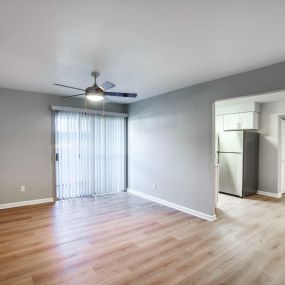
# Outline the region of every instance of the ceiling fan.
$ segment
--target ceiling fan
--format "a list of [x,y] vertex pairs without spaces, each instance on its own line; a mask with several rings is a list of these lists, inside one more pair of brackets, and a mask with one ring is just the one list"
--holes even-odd
[[64,85],[56,83],[52,84],[57,86],[78,90],[86,92],[84,93],[68,96],[63,97],[63,98],[67,98],[85,95],[85,98],[91,101],[97,101],[95,102],[101,101],[107,96],[126,97],[133,98],[138,97],[136,93],[111,92],[106,91],[112,88],[116,85],[108,81],[106,81],[102,84],[101,85],[97,85],[97,78],[99,77],[100,73],[96,71],[95,71],[91,73],[91,75],[95,81],[93,85],[84,89],[79,88],[71,86]]

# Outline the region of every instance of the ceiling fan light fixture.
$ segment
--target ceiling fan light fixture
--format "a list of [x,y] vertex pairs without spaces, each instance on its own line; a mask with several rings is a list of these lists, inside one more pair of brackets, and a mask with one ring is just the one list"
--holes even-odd
[[105,97],[101,94],[89,94],[85,96],[87,97],[86,98],[91,101],[98,102],[103,100],[104,98]]
[[97,90],[94,90],[90,89],[92,90],[87,90],[86,93],[86,98],[91,101],[96,102],[102,101],[104,98],[104,97],[103,93]]

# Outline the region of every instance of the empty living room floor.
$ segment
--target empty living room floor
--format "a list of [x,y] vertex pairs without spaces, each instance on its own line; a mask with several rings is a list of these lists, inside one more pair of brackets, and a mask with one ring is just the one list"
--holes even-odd
[[23,285],[38,284],[77,284],[117,284],[186,284],[285,284],[285,198],[277,200],[256,195],[246,199],[240,199],[220,194],[218,221],[209,222],[137,197],[127,193],[121,193],[97,198],[89,198],[61,201],[53,205],[31,206],[0,211],[0,284],[19,284]]

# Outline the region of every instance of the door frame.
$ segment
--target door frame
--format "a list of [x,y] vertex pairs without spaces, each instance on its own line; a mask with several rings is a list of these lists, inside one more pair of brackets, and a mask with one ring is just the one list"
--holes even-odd
[[212,195],[211,199],[212,203],[212,207],[213,207],[212,211],[215,216],[218,202],[218,193],[217,189],[218,181],[218,177],[219,173],[218,172],[218,168],[216,165],[216,116],[215,105],[216,101],[212,101],[212,126],[211,130],[212,142],[211,147],[212,145],[212,162],[211,166],[212,174],[212,189],[215,191],[211,191]]
[[52,150],[51,155],[52,173],[52,194],[54,202],[56,202],[57,198],[56,187],[56,154],[55,135],[55,111],[51,110],[50,115],[51,113],[51,148]]
[[[282,163],[283,149],[285,148],[285,144],[283,148],[283,144],[285,143],[282,138],[282,134],[283,126],[285,129],[285,115],[278,115],[278,193],[278,197],[282,197],[280,196],[285,193],[285,182],[283,186],[282,183],[282,176],[284,176],[283,180],[284,178],[285,180],[285,163]],[[283,187],[284,189],[281,188]]]

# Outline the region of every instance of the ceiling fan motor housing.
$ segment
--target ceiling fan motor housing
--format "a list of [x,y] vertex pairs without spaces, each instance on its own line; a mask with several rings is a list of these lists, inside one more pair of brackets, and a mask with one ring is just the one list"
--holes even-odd
[[90,94],[95,94],[102,95],[103,97],[104,92],[100,87],[96,85],[97,86],[93,86],[86,88],[85,92],[87,96],[89,94],[92,95]]
[[103,100],[105,96],[104,95],[104,90],[100,88],[100,87],[96,85],[96,82],[93,86],[86,88],[85,93],[85,98],[86,98],[92,101],[101,101]]

